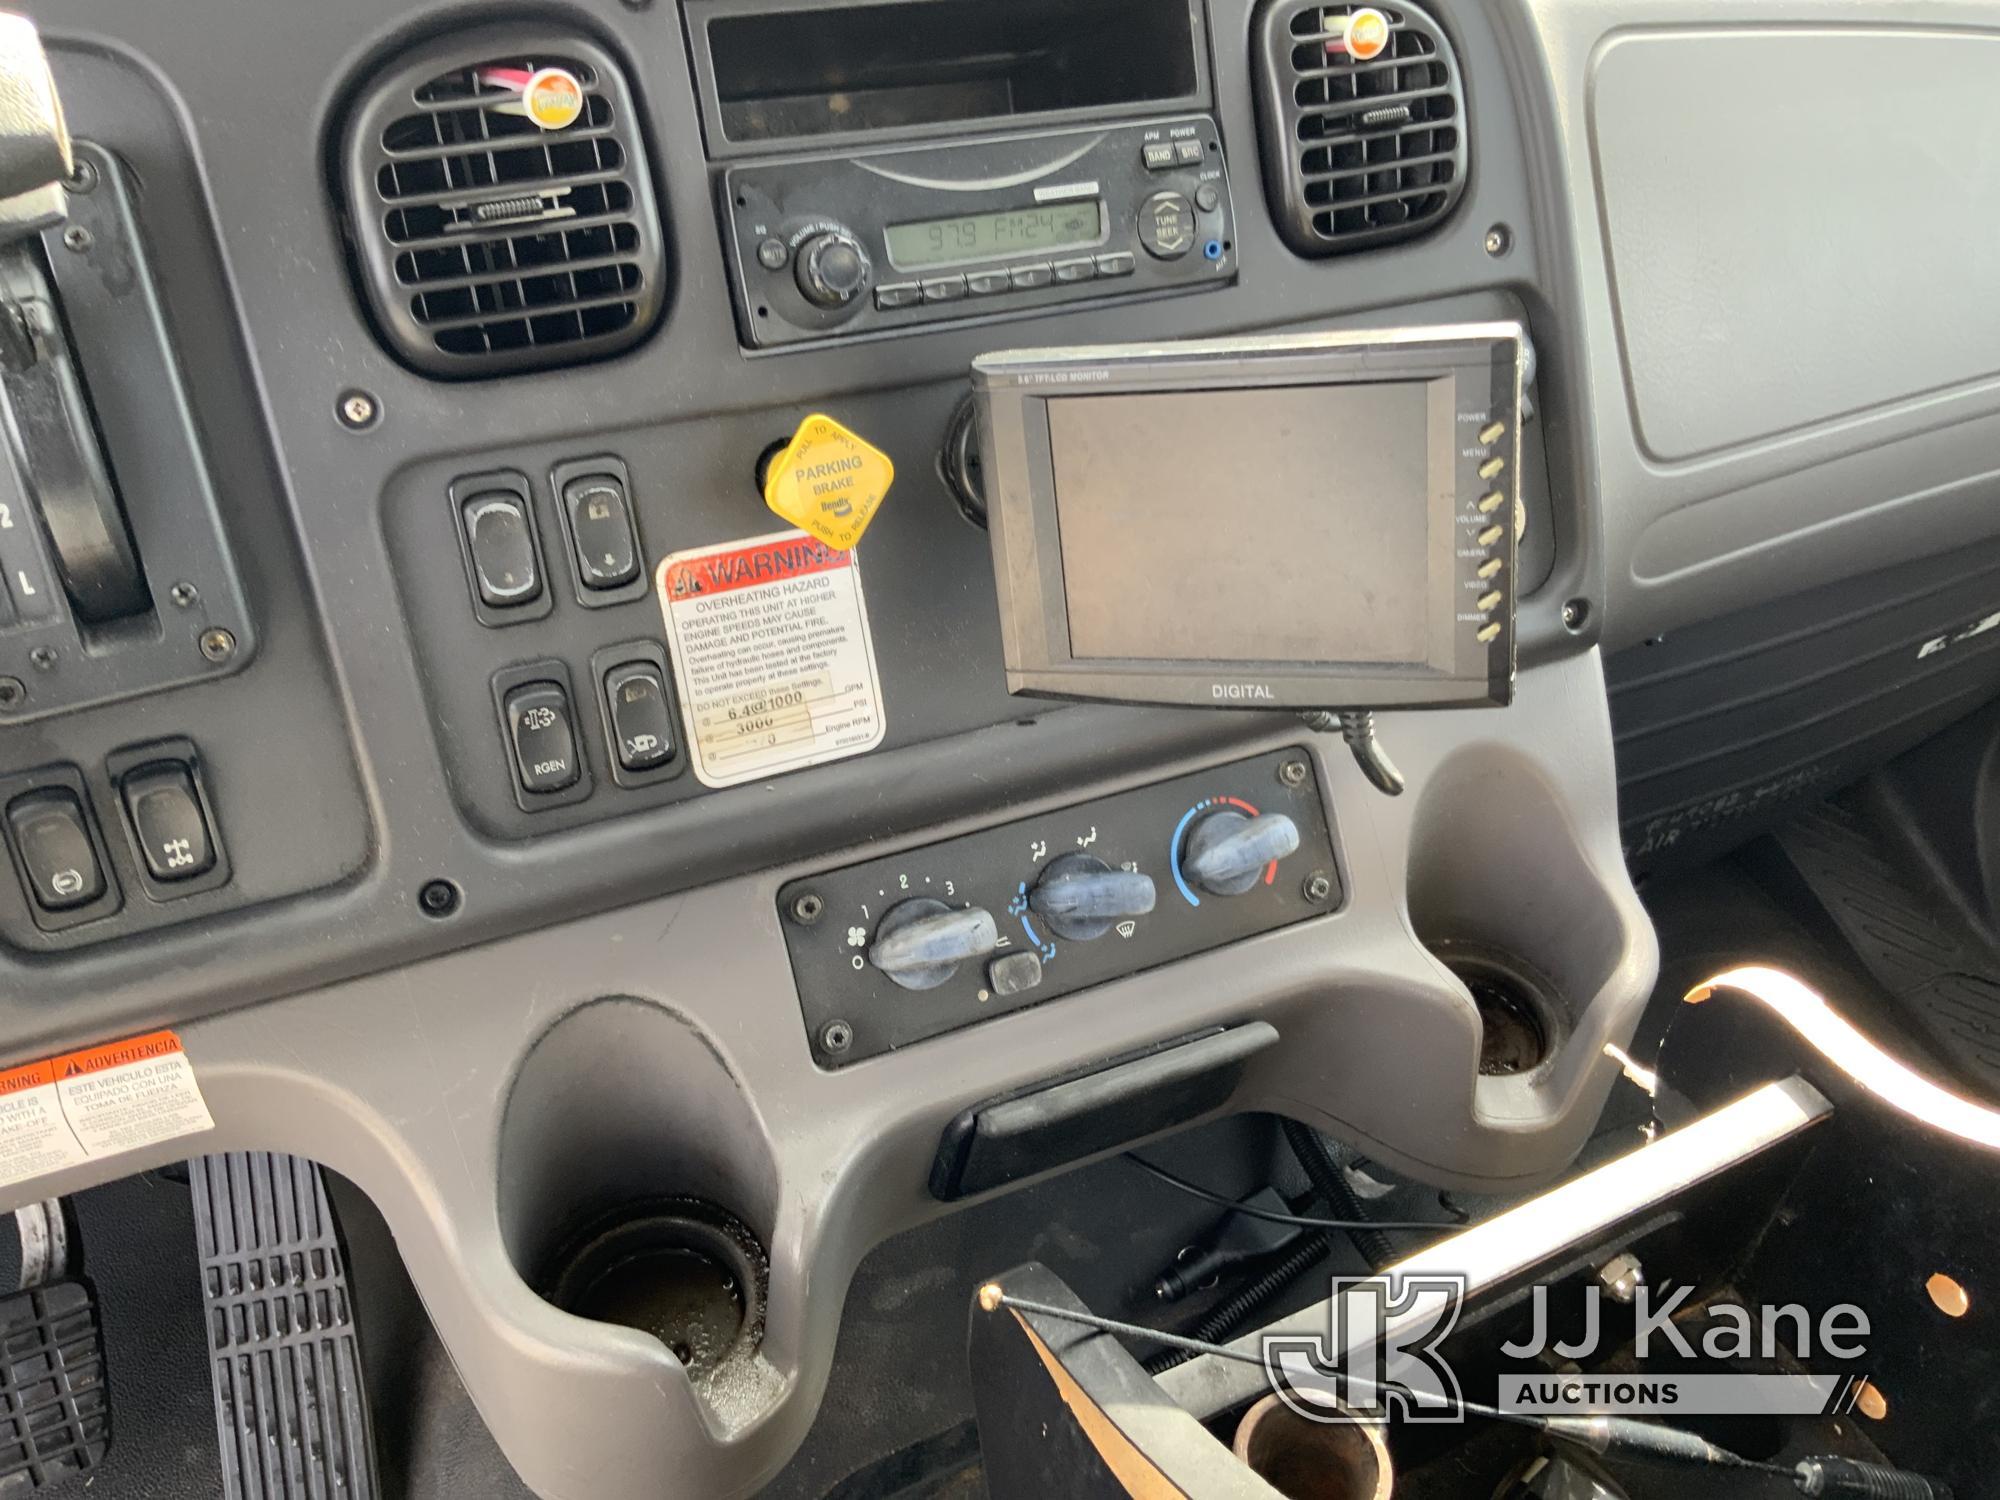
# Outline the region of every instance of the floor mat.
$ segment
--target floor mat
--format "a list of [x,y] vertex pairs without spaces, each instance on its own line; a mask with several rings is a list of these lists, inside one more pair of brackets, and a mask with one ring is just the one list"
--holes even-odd
[[1992,1098],[2000,1097],[2000,955],[1956,916],[1947,897],[1919,871],[1905,868],[1862,811],[1837,798],[1792,821],[1773,838],[1777,849],[1849,951],[1887,993],[1891,1007],[1920,1044],[1960,1082]]

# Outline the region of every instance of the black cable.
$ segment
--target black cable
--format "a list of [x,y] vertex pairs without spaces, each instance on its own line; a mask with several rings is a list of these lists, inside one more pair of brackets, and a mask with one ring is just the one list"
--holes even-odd
[[1330,1210],[1359,1222],[1346,1232],[1371,1271],[1380,1270],[1397,1258],[1392,1244],[1356,1195],[1317,1131],[1296,1120],[1287,1119],[1282,1123],[1285,1139],[1318,1194]]
[[[1174,1337],[1212,1345],[1221,1343],[1288,1286],[1325,1257],[1332,1243],[1330,1231],[1316,1230],[1308,1234],[1278,1262],[1198,1320],[1185,1334]],[[1183,1347],[1160,1349],[1142,1362],[1147,1372],[1156,1376],[1196,1356]],[[1155,1337],[1154,1331],[1148,1330],[1147,1337]]]
[[1360,1219],[1343,1220],[1286,1214],[1255,1208],[1182,1179],[1133,1153],[1123,1153],[1126,1159],[1175,1189],[1231,1212],[1302,1227],[1343,1231],[1358,1229],[1435,1230],[1454,1230],[1460,1226],[1434,1221],[1403,1221]]

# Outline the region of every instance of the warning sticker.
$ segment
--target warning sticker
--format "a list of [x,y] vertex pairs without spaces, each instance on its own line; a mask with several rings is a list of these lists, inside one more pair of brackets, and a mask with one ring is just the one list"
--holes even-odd
[[657,578],[693,768],[704,785],[724,787],[861,753],[880,744],[887,730],[857,557],[798,531],[672,554],[661,562]]
[[94,1159],[213,1129],[213,1122],[178,1036],[165,1031],[0,1071],[0,1188]]

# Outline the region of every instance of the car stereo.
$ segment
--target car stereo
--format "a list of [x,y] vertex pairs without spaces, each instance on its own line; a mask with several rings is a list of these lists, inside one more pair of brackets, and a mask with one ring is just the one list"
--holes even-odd
[[946,320],[1027,312],[1078,301],[1217,287],[1235,281],[1237,263],[1227,169],[1214,120],[1199,115],[899,149],[784,159],[729,167],[719,180],[742,342],[747,347],[772,347],[916,328]]
[[1045,696],[1223,707],[1363,708],[1503,704],[1511,699],[1522,329],[1512,322],[1465,326],[992,353],[974,362],[983,469],[1010,691]]

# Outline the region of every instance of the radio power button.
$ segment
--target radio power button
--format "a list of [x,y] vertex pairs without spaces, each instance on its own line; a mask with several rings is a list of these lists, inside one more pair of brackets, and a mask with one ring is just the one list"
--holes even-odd
[[1177,259],[1187,254],[1194,246],[1196,235],[1196,213],[1187,198],[1179,192],[1167,191],[1153,194],[1140,205],[1137,218],[1137,233],[1143,247],[1155,258],[1165,260]]

